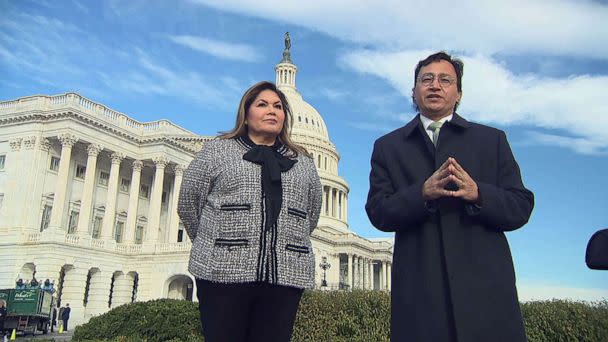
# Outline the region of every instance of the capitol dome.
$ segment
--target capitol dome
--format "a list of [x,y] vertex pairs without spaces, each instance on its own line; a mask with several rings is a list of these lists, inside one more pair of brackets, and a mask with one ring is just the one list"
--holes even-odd
[[275,66],[276,78],[276,85],[286,96],[292,111],[293,116],[291,134],[293,141],[306,148],[308,152],[312,154],[323,186],[323,205],[319,222],[319,226],[341,230],[348,230],[347,205],[349,188],[347,182],[338,174],[339,155],[334,144],[330,140],[327,127],[320,113],[311,105],[304,100],[301,94],[297,91],[295,81],[298,67],[291,61],[290,50],[291,44],[286,41],[286,45],[282,60]]

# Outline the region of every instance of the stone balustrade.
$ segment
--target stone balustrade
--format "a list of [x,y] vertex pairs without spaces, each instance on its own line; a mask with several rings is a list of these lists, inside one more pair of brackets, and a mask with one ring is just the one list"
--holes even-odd
[[62,95],[50,96],[43,96],[43,95],[24,97],[14,100],[0,102],[0,115],[7,113],[12,114],[35,110],[42,110],[46,111],[54,109],[64,109],[67,107],[72,107],[87,115],[94,117],[114,126],[117,126],[134,134],[146,136],[149,135],[183,135],[194,136],[194,133],[175,125],[167,120],[160,120],[144,123],[139,122],[130,118],[124,114],[92,101],[75,93],[67,93]]

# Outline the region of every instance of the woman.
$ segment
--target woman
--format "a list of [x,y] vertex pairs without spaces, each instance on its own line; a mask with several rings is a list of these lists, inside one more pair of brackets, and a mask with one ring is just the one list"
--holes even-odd
[[314,162],[303,147],[297,145],[290,140],[291,113],[285,95],[270,82],[260,82],[248,89],[241,99],[234,129],[205,144],[184,173],[178,207],[178,213],[192,242],[189,270],[196,278],[200,314],[205,341],[289,341],[303,288],[314,286],[314,263],[310,235],[318,221],[321,205],[321,186]]

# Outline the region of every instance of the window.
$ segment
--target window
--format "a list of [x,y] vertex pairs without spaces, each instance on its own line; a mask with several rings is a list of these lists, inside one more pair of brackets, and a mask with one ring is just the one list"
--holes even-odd
[[71,211],[69,218],[68,233],[69,234],[73,234],[76,232],[79,216],[79,212],[77,211]]
[[115,233],[115,240],[117,243],[121,243],[122,241],[122,236],[124,228],[124,222],[118,221],[116,222]]
[[6,155],[0,155],[0,170],[4,170],[5,166],[5,163]]
[[0,208],[1,210],[4,198],[4,194],[2,193],[0,193]]
[[149,198],[149,193],[150,189],[148,185],[142,184],[140,187],[140,197],[147,199]]
[[58,171],[59,169],[60,158],[52,156],[51,158],[50,165],[49,169],[53,171]]
[[184,241],[183,237],[184,239],[184,230],[181,226],[178,231],[177,243],[178,242],[182,242]]
[[86,166],[78,164],[76,166],[75,178],[80,179],[84,179],[86,171]]
[[99,238],[103,220],[103,218],[101,217],[96,216],[94,219],[93,226],[92,234],[92,238],[96,238],[95,239]]
[[125,192],[129,192],[130,187],[131,183],[132,182],[128,179],[122,178],[121,181],[120,187],[120,191]]
[[50,218],[52,209],[52,206],[47,204],[47,205],[44,206],[41,223],[40,230],[41,232],[46,229],[47,229],[50,222]]
[[164,191],[163,190],[161,198],[161,202],[162,204],[166,204],[167,202],[167,193],[168,192]]
[[98,184],[103,186],[107,186],[109,182],[109,173],[102,171],[100,173]]
[[140,225],[138,225],[135,231],[135,243],[137,244],[141,244],[143,240],[143,237],[144,227]]

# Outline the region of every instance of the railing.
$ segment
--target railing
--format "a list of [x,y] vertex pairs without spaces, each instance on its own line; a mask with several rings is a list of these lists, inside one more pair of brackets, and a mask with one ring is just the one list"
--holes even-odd
[[116,244],[116,251],[120,253],[127,254],[137,254],[141,253],[142,248],[142,244]]
[[75,234],[67,234],[65,240],[66,243],[72,245],[78,245],[79,241],[79,236]]
[[6,114],[16,114],[31,110],[39,110],[43,111],[68,107],[76,108],[85,114],[95,117],[108,123],[124,129],[133,133],[141,135],[154,135],[158,134],[171,135],[176,135],[197,136],[197,135],[164,119],[152,122],[142,123],[135,120],[122,113],[111,109],[103,105],[90,100],[75,93],[68,93],[49,97],[44,95],[24,97],[15,100],[3,101],[0,102],[0,118]]
[[189,243],[162,243],[156,245],[156,253],[182,252],[189,252],[191,248],[191,244]]
[[22,244],[31,244],[50,243],[61,244],[88,249],[104,250],[110,252],[126,255],[181,253],[188,253],[192,245],[190,242],[160,243],[145,245],[133,243],[117,243],[113,240],[96,239],[89,236],[81,236],[77,234],[68,234],[63,230],[59,229],[51,232],[47,231],[39,232],[26,231],[22,233],[20,239]]
[[93,239],[91,241],[91,247],[98,249],[104,249],[105,244],[105,240]]
[[41,233],[39,232],[35,233],[29,233],[27,236],[27,240],[25,240],[29,243],[35,243],[39,242],[41,237]]

